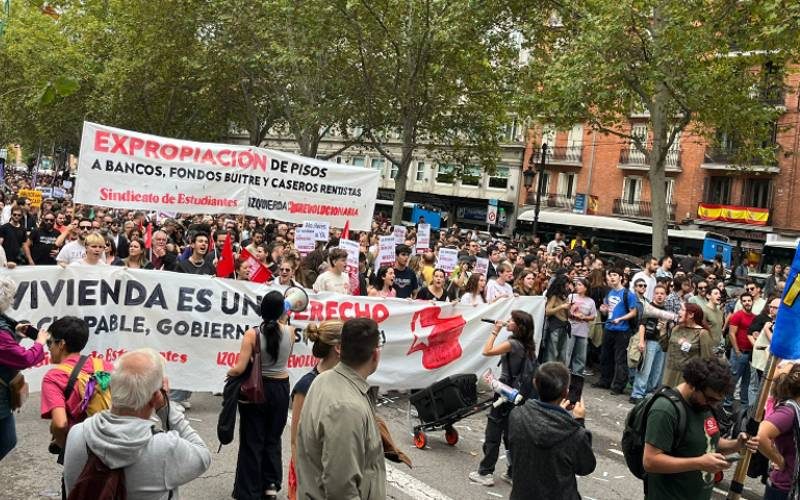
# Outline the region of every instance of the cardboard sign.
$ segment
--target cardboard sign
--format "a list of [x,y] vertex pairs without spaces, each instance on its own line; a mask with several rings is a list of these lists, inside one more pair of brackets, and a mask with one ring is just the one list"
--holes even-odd
[[358,270],[359,260],[360,247],[359,243],[351,240],[342,239],[339,243],[339,248],[346,250],[348,254],[347,263],[348,266],[357,268]]
[[24,197],[30,201],[32,206],[37,208],[41,206],[42,200],[43,199],[42,192],[38,190],[26,189],[21,189],[17,192],[19,197]]
[[432,248],[430,246],[430,238],[431,224],[419,224],[417,234],[417,248],[421,250]]
[[316,232],[314,228],[298,227],[295,230],[295,248],[302,254],[307,254],[312,252],[315,250],[316,242],[315,238]]
[[379,248],[377,260],[380,266],[393,264],[396,260],[396,256],[395,251],[396,247],[394,237],[393,235],[379,236]]
[[315,222],[305,221],[303,227],[313,229],[315,233],[314,234],[315,241],[328,241],[330,237],[330,224],[327,222]]
[[404,244],[406,239],[407,229],[405,226],[399,225],[395,225],[393,231],[394,239],[396,245]]
[[473,272],[486,275],[488,271],[489,262],[488,258],[477,257],[475,267]]
[[458,249],[440,248],[438,254],[438,259],[437,266],[446,272],[451,273],[456,267],[458,260]]

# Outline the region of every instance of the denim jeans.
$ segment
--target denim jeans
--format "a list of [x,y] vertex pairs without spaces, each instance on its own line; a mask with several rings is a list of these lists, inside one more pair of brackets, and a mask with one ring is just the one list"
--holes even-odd
[[640,370],[636,371],[634,379],[633,389],[631,397],[638,399],[642,398],[647,394],[654,391],[660,385],[663,371],[665,356],[658,341],[654,340],[647,340],[645,345],[644,360]]
[[[750,381],[750,372],[751,368],[750,364],[752,352],[742,352],[738,355],[735,350],[731,350],[731,368],[733,383],[734,385],[741,379],[740,399],[742,407],[749,406],[748,396]],[[731,408],[733,403],[733,393],[727,395],[723,403],[723,407]]]
[[557,361],[566,364],[568,359],[567,357],[568,345],[571,337],[564,328],[557,328],[549,332],[550,338],[547,346],[547,361]]
[[569,368],[571,373],[576,375],[583,376],[583,372],[586,364],[587,349],[588,341],[587,337],[580,337],[572,335],[569,340],[566,352],[566,359],[569,360]]
[[169,399],[174,402],[179,403],[185,402],[191,398],[192,392],[190,391],[175,389],[171,389],[169,392]]
[[13,414],[9,414],[8,416],[0,420],[0,461],[17,445],[17,439],[15,429],[15,422]]

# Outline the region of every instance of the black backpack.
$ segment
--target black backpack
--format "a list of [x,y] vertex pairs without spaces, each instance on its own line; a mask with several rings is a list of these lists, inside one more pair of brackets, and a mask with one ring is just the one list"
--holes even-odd
[[[639,329],[640,324],[643,319],[644,310],[644,306],[641,301],[637,299],[635,305],[636,311],[636,315],[631,319],[627,320],[631,330],[635,333],[637,333]],[[630,310],[629,301],[628,297],[631,292],[625,287],[623,295],[623,304],[626,315]]]
[[[511,387],[517,390],[522,395],[525,400],[533,398],[538,400],[538,395],[533,384],[533,378],[538,367],[538,363],[535,355],[530,357],[526,350],[522,364],[517,374],[511,374],[512,378]],[[506,359],[510,372],[511,368],[511,350],[506,355]],[[511,341],[520,342],[515,339],[508,339]]]
[[678,427],[673,439],[673,449],[678,446],[685,436],[687,424],[687,416],[684,400],[677,390],[669,387],[661,387],[654,393],[645,397],[634,406],[627,415],[621,445],[624,457],[629,470],[639,479],[645,479],[646,475],[643,464],[647,419],[651,408],[658,398],[663,397],[671,401],[678,414]]

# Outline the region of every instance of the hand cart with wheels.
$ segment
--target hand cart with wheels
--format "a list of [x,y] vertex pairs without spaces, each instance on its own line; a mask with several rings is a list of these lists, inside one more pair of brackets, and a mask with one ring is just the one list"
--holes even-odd
[[473,374],[461,374],[448,377],[433,384],[425,389],[412,393],[409,399],[410,403],[416,408],[421,423],[413,427],[415,447],[423,450],[427,443],[427,437],[424,431],[435,431],[444,430],[446,443],[453,446],[458,442],[459,433],[452,425],[462,419],[480,412],[492,406],[494,397],[478,403],[477,398],[477,376]]

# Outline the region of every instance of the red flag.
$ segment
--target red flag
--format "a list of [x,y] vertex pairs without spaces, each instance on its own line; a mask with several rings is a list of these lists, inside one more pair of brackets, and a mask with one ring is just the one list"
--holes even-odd
[[145,248],[149,250],[152,246],[152,223],[151,223],[149,224],[148,225],[147,230],[145,238]]
[[349,220],[347,220],[344,227],[341,235],[341,239],[349,239]]
[[239,255],[240,255],[240,260],[248,262],[249,272],[249,280],[253,282],[262,283],[273,280],[273,275],[267,266],[260,262],[245,249],[243,247]]
[[235,271],[235,261],[233,253],[232,240],[230,233],[228,233],[226,237],[220,257],[217,263],[216,276],[219,277],[228,277]]

